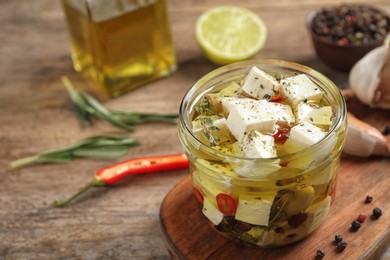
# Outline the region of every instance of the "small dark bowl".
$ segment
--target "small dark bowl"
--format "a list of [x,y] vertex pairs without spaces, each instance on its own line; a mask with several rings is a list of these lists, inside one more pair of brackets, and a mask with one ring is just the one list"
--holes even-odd
[[[325,9],[330,9],[335,7],[330,7],[328,8],[322,8],[311,12],[308,16],[306,22],[306,27],[310,33],[313,45],[317,55],[323,62],[332,68],[341,71],[348,72],[356,62],[362,58],[366,54],[373,49],[383,44],[386,36],[375,41],[372,41],[366,44],[360,45],[353,45],[349,44],[345,45],[339,45],[335,42],[328,39],[325,39],[314,32],[312,28],[313,19],[320,13]],[[368,8],[378,10],[387,17],[388,21],[390,20],[389,15],[384,11],[372,6],[367,6]]]

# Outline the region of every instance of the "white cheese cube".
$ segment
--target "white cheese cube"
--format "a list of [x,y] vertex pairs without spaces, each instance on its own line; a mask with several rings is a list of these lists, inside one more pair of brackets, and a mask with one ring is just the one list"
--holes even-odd
[[225,188],[223,184],[217,183],[210,178],[207,174],[202,171],[198,170],[192,172],[192,180],[194,184],[198,187],[201,187],[202,190],[206,196],[214,197],[222,191],[226,189]]
[[269,226],[269,219],[272,203],[272,201],[265,200],[261,199],[257,200],[246,200],[239,198],[239,202],[237,208],[235,218],[238,220],[252,224],[256,225]]
[[208,141],[204,133],[204,130],[202,125],[200,121],[201,120],[195,119],[197,120],[192,121],[192,130],[194,134],[197,138],[199,140],[203,143],[207,143]]
[[210,93],[205,96],[208,100],[211,106],[217,111],[221,111],[222,109],[222,99],[228,99],[239,95],[241,91],[240,89],[240,85],[235,82],[232,82],[231,84],[226,87],[225,87],[218,92],[216,93]]
[[290,125],[295,122],[295,118],[291,108],[289,105],[277,103],[269,102],[262,100],[258,102],[260,107],[260,112],[263,113],[263,117],[267,118],[271,118],[277,120],[278,123],[284,123]]
[[309,232],[310,232],[319,227],[322,222],[323,222],[329,211],[331,203],[331,196],[327,196],[325,199],[314,204],[307,208],[308,209],[304,212],[308,215],[308,219],[304,222],[304,226],[308,228]]
[[257,131],[252,130],[242,138],[242,139],[239,143],[245,157],[250,158],[269,158],[276,157],[277,153],[273,136],[265,135]]
[[320,128],[308,122],[304,122],[291,128],[290,132],[290,136],[282,148],[289,153],[293,153],[304,149],[313,145],[323,139],[327,133]]
[[204,197],[203,207],[202,211],[205,216],[215,225],[217,225],[222,222],[224,215],[224,214],[219,211],[208,199],[207,197]]
[[214,121],[213,122],[212,127],[210,130],[210,131],[213,136],[213,137],[217,138],[218,143],[222,143],[226,141],[230,140],[230,132],[227,127],[225,118],[221,118]]
[[252,99],[248,98],[244,98],[228,97],[222,97],[220,100],[222,105],[222,109],[225,114],[229,114],[232,108],[236,106],[242,106],[249,107],[256,103],[256,101]]
[[336,173],[336,169],[337,169],[336,163],[340,163],[336,160],[332,160],[332,162],[328,163],[326,168],[320,168],[322,169],[315,168],[312,170],[304,174],[310,177],[309,182],[313,185],[321,185],[328,184]]
[[320,88],[313,83],[308,76],[304,74],[300,74],[300,75],[289,77],[281,81],[281,90],[283,94],[291,103],[294,107],[300,102],[305,100],[316,101],[318,102],[321,98],[323,94]]
[[261,70],[256,67],[252,67],[252,68],[248,74],[245,78],[243,83],[242,90],[249,95],[255,98],[260,99],[270,99],[279,89],[279,82],[275,78]]
[[230,140],[230,132],[226,125],[226,119],[224,118],[220,118],[213,116],[209,117],[208,116],[208,120],[212,120],[212,124],[205,126],[203,125],[201,120],[199,119],[195,120],[192,122],[193,128],[193,132],[197,138],[201,141],[205,143],[208,143],[209,141],[206,135],[205,128],[206,126],[208,129],[208,131],[211,135],[216,141],[219,144],[227,141]]
[[322,163],[324,160],[328,159],[330,154],[331,154],[335,147],[339,138],[334,131],[327,136],[327,139],[321,147],[316,153],[316,160],[318,163]]
[[308,122],[318,126],[322,126],[326,127],[331,125],[332,123],[332,109],[330,106],[326,106],[320,107],[315,105],[311,105],[304,102],[302,102],[297,105],[296,110],[296,117],[297,123]]
[[[224,176],[228,176],[237,177],[237,176],[229,164],[227,164],[219,163],[202,159],[197,159],[195,163],[197,169],[203,172],[208,176],[213,176],[217,175],[222,177],[217,181],[213,181],[213,183],[218,184],[219,187],[219,192],[225,192],[229,189],[230,183],[230,178],[224,178]],[[219,185],[219,184],[223,184],[223,183],[227,186]],[[220,182],[222,178],[224,181]],[[206,185],[205,182],[204,185]]]
[[229,115],[226,122],[227,126],[231,133],[237,140],[241,140],[246,132],[248,132],[253,129],[257,130],[261,132],[268,132],[273,133],[275,125],[277,121],[274,117],[264,117],[264,113],[261,113],[257,104],[252,105],[254,106],[236,106],[232,107]]
[[309,153],[304,156],[298,157],[293,160],[289,162],[287,167],[290,169],[292,168],[297,169],[310,169],[314,160],[316,159],[316,153],[314,152],[310,153]]
[[240,140],[245,136],[243,135],[251,130],[256,130],[265,133],[274,133],[276,122],[283,122],[290,124],[294,122],[295,118],[290,107],[288,105],[269,102],[265,100],[259,100],[261,101],[247,102],[235,102],[233,106],[230,107],[230,113],[227,119],[226,124],[231,133],[237,140]]
[[249,160],[247,161],[241,160],[234,162],[230,162],[230,164],[235,172],[239,175],[240,175],[246,178],[253,179],[258,179],[265,178],[273,173],[277,171],[281,168],[280,164],[280,159],[267,159],[267,161],[255,160]]

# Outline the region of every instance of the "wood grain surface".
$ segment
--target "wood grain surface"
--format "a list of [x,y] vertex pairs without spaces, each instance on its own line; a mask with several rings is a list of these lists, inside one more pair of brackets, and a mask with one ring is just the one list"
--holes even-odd
[[[131,177],[113,187],[95,189],[65,208],[52,208],[52,200],[70,195],[92,178],[96,170],[119,160],[78,160],[64,165],[37,165],[14,170],[9,169],[10,161],[45,150],[65,146],[90,135],[124,133],[103,122],[96,122],[92,128],[82,128],[77,121],[65,90],[60,80],[61,75],[68,75],[77,85],[89,85],[88,81],[74,71],[70,57],[70,44],[59,0],[20,0],[14,1],[0,0],[0,218],[0,259],[169,259],[170,255],[164,244],[159,223],[159,209],[164,196],[188,174],[185,170]],[[223,1],[167,0],[173,36],[178,62],[178,70],[167,78],[156,81],[123,96],[103,102],[106,106],[113,109],[158,112],[177,112],[182,96],[200,77],[217,67],[205,59],[196,43],[194,35],[194,23],[201,13],[211,7],[220,5]],[[322,72],[343,88],[348,86],[347,74],[332,70],[317,59],[304,26],[306,15],[312,10],[321,6],[343,2],[366,2],[347,0],[343,1],[329,0],[283,0],[277,1],[259,0],[229,1],[222,4],[235,4],[249,8],[262,17],[268,28],[269,33],[265,47],[255,58],[273,58],[294,61],[307,65]],[[388,192],[380,195],[375,187],[389,184],[379,172],[390,168],[389,161],[381,158],[362,159],[346,157],[343,162],[352,161],[357,166],[343,175],[346,164],[341,169],[340,183],[347,190],[359,190],[364,197],[368,186],[375,196],[389,202]],[[182,152],[176,126],[160,124],[139,125],[131,136],[138,138],[142,144],[120,160],[134,157]],[[388,117],[371,116],[371,110],[365,110],[364,114],[359,116],[372,123],[384,124]],[[379,6],[390,12],[389,0],[371,0],[370,4]],[[350,205],[344,205],[347,211],[357,210],[360,202],[360,197]],[[351,219],[341,219],[336,228],[344,227]],[[374,164],[378,167],[374,173],[366,171]],[[364,178],[354,179],[354,175],[366,176],[365,182],[359,183]],[[389,213],[385,212],[382,221],[388,221]],[[342,205],[343,194],[339,194],[338,204]],[[375,230],[376,225],[370,225],[371,229]],[[364,241],[365,237],[359,237],[359,241]]]

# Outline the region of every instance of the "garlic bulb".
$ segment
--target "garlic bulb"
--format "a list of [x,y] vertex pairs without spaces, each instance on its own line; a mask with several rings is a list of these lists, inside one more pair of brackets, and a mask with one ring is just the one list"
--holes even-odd
[[390,109],[390,34],[383,45],[372,50],[368,53],[355,64],[351,70],[349,76],[349,80],[350,86],[354,91],[359,100],[366,104],[373,106]]
[[358,119],[350,113],[348,111],[347,117],[348,123],[348,127],[345,145],[343,151],[349,154],[357,156],[366,157],[373,155],[390,156],[390,144],[388,144],[386,138],[382,135],[380,131],[374,127]]

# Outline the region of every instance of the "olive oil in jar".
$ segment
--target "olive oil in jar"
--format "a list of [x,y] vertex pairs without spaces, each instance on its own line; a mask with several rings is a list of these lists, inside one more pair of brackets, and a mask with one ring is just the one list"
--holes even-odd
[[101,92],[109,96],[114,97],[158,78],[168,75],[175,70],[176,64],[165,0],[62,0],[63,6],[66,16],[71,40],[72,58],[75,70],[81,72],[93,81]]

